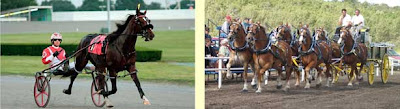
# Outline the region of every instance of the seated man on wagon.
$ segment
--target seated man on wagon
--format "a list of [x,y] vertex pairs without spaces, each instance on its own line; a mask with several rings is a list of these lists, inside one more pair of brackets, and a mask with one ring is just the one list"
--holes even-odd
[[339,19],[338,25],[340,26],[336,28],[335,34],[334,38],[335,37],[339,36],[337,35],[340,34],[340,29],[343,27],[350,27],[351,25],[351,16],[347,14],[347,10],[346,9],[342,9],[342,14]]
[[[44,49],[42,53],[42,63],[45,64],[49,64],[49,67],[52,67],[60,63],[66,59],[66,52],[60,45],[62,41],[62,35],[59,33],[56,32],[52,34],[50,39],[52,45]],[[74,62],[70,64],[67,61],[66,64],[62,65],[59,66],[61,67],[55,67],[49,70],[54,71],[55,76],[56,75],[64,75],[67,73],[65,72],[69,73],[68,71],[75,71],[70,69],[74,68],[75,63]],[[94,70],[94,65],[90,64],[87,64],[85,68],[90,70]]]

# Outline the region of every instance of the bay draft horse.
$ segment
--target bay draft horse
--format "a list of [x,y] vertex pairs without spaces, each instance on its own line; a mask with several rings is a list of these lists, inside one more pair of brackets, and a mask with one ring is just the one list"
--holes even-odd
[[[274,35],[277,39],[285,42],[289,44],[292,51],[292,56],[299,56],[299,54],[298,50],[300,46],[298,41],[296,41],[296,37],[295,34],[293,35],[289,32],[291,32],[291,28],[287,22],[285,25],[281,24],[276,29]],[[300,73],[298,67],[294,66],[293,65],[292,70],[296,72],[296,81],[295,85],[296,87],[300,85]],[[293,64],[294,64],[294,61],[291,60]],[[296,59],[295,61],[297,61]]]
[[[105,40],[108,42],[108,47],[106,50],[104,55],[98,55],[89,53],[86,47],[90,44],[91,40],[98,35],[90,34],[84,37],[79,44],[77,49],[86,49],[81,52],[77,53],[76,58],[75,71],[80,72],[85,66],[89,61],[95,65],[95,70],[99,75],[98,79],[101,92],[100,93],[105,97],[106,105],[111,108],[112,106],[108,99],[108,96],[117,92],[117,88],[116,83],[117,73],[124,70],[128,71],[136,86],[140,95],[140,98],[144,100],[144,105],[150,105],[149,100],[145,96],[140,84],[137,74],[136,65],[135,67],[136,57],[135,46],[138,34],[145,38],[145,41],[151,41],[155,36],[152,31],[153,27],[146,15],[147,9],[143,14],[137,7],[136,11],[136,15],[130,15],[124,23],[123,25],[117,24],[118,29],[112,33],[108,35]],[[108,70],[112,85],[112,90],[107,93],[104,90],[105,76],[107,76],[106,70]],[[67,90],[63,90],[65,94],[71,94],[71,89],[74,81],[78,74],[79,73],[71,74],[71,81],[69,86]]]
[[236,65],[242,65],[244,69],[243,76],[244,81],[244,85],[242,90],[243,92],[247,92],[248,91],[247,84],[247,80],[248,66],[250,65],[251,68],[253,72],[255,71],[254,68],[254,63],[252,59],[252,52],[245,38],[246,38],[246,36],[245,31],[243,27],[240,23],[235,22],[230,25],[230,31],[228,35],[229,44],[231,49],[230,51],[229,60],[227,64],[227,76],[229,79],[231,75],[232,75],[230,71],[231,66]]
[[[332,40],[329,40],[328,34],[327,34],[326,30],[322,27],[321,27],[315,30],[315,38],[317,42],[319,42],[323,41],[327,43],[328,43],[329,46],[332,52],[331,51],[332,55],[332,59],[336,58],[337,59],[341,58],[342,55],[341,54],[340,47],[339,49],[339,44],[336,42]],[[331,69],[334,71],[334,76],[337,76],[338,70]],[[338,63],[340,68],[342,68],[342,61],[341,61]],[[332,81],[332,84],[336,83],[334,82],[336,81]],[[332,60],[331,63],[335,61],[333,60]]]
[[[368,54],[367,47],[362,43],[356,43],[352,36],[350,32],[347,28],[343,27],[342,27],[340,31],[340,37],[338,41],[338,45],[339,43],[341,47],[341,51],[343,56],[342,61],[346,64],[350,66],[351,66],[351,70],[350,77],[353,77],[354,73],[354,71],[358,79],[355,83],[357,86],[362,77],[361,78],[360,73],[367,61],[367,52]],[[348,85],[348,86],[352,86],[352,82],[354,78],[350,78]],[[357,68],[357,63],[361,63],[360,69],[358,71]]]
[[328,44],[326,42],[322,42],[318,43],[312,38],[310,32],[308,28],[308,25],[304,26],[299,28],[301,29],[297,31],[297,33],[300,37],[299,39],[299,43],[301,47],[299,48],[300,58],[302,62],[302,64],[305,68],[305,77],[306,84],[304,88],[308,89],[310,86],[311,78],[310,71],[312,68],[316,68],[318,72],[318,76],[317,85],[315,86],[320,87],[321,85],[322,80],[321,78],[323,69],[318,66],[322,63],[324,63],[327,70],[325,71],[325,75],[327,79],[327,83],[326,86],[330,87],[331,76],[330,72],[331,66],[330,68],[331,55],[331,51]]
[[292,51],[290,48],[290,45],[283,41],[277,41],[277,42],[273,44],[270,39],[266,34],[265,32],[265,28],[261,26],[258,24],[253,24],[249,27],[249,31],[246,37],[251,41],[252,45],[253,55],[252,55],[254,63],[255,68],[255,72],[257,76],[257,89],[256,93],[261,93],[262,89],[261,84],[261,80],[265,72],[271,68],[273,68],[277,70],[278,71],[277,86],[278,89],[282,88],[281,80],[282,66],[285,66],[286,74],[286,85],[282,90],[287,91],[290,87],[289,81],[292,69],[291,69],[293,64],[289,61],[291,61]]

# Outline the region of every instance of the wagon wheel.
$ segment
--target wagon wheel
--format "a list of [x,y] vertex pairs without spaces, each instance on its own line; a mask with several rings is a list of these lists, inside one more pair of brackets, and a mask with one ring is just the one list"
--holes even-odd
[[367,72],[368,77],[368,81],[369,85],[372,85],[374,81],[374,68],[375,70],[374,62],[370,62],[369,65]]
[[[98,76],[95,77],[97,78],[92,81],[91,90],[91,96],[93,104],[97,107],[103,107],[105,105],[105,101],[104,97],[101,93],[97,93],[99,92],[99,83],[97,79]],[[108,89],[107,84],[108,83],[103,84],[105,85],[104,88],[106,91],[106,93]]]
[[388,80],[388,78],[389,74],[388,76],[389,70],[389,63],[388,54],[385,54],[383,57],[382,61],[381,74],[381,78],[383,83],[386,84]]
[[34,96],[35,102],[37,106],[43,108],[47,106],[50,98],[50,85],[48,79],[44,76],[37,76],[36,78],[35,76],[34,92]]

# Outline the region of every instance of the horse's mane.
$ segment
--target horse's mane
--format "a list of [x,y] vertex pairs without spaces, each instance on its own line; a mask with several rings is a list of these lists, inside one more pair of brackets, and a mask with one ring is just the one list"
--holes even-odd
[[[111,42],[118,38],[127,27],[132,18],[133,18],[137,15],[129,15],[127,19],[126,18],[125,22],[121,23],[116,23],[117,28],[118,29],[107,36],[109,37],[107,37],[109,40]],[[140,12],[140,15],[144,15],[144,13]]]
[[129,15],[125,22],[121,23],[116,23],[117,28],[118,29],[107,36],[109,42],[111,42],[118,38],[126,28],[129,22],[135,15]]

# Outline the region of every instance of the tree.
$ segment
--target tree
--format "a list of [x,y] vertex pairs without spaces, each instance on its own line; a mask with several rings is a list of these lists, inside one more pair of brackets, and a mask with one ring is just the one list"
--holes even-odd
[[76,9],[76,8],[70,1],[62,0],[55,0],[47,1],[48,0],[44,1],[40,4],[43,6],[53,6],[53,10],[54,12],[61,11],[75,11]]
[[115,6],[116,10],[134,10],[138,7],[137,6],[139,2],[141,4],[141,8],[146,7],[146,5],[143,0],[116,0]]
[[151,4],[147,6],[147,9],[161,9],[161,4],[156,2],[151,2]]
[[99,11],[106,10],[107,2],[107,0],[102,1],[102,2],[98,0],[84,0],[82,6],[78,8],[80,9],[77,10],[84,11]]
[[[195,1],[189,0],[182,0],[180,1],[181,7],[181,9],[189,9],[190,7],[191,6],[192,6],[194,10],[195,6]],[[175,8],[177,4],[174,4],[170,5],[171,10],[172,9]]]
[[12,9],[25,7],[30,6],[37,6],[37,4],[35,0],[2,0],[1,3],[1,11],[4,11]]

